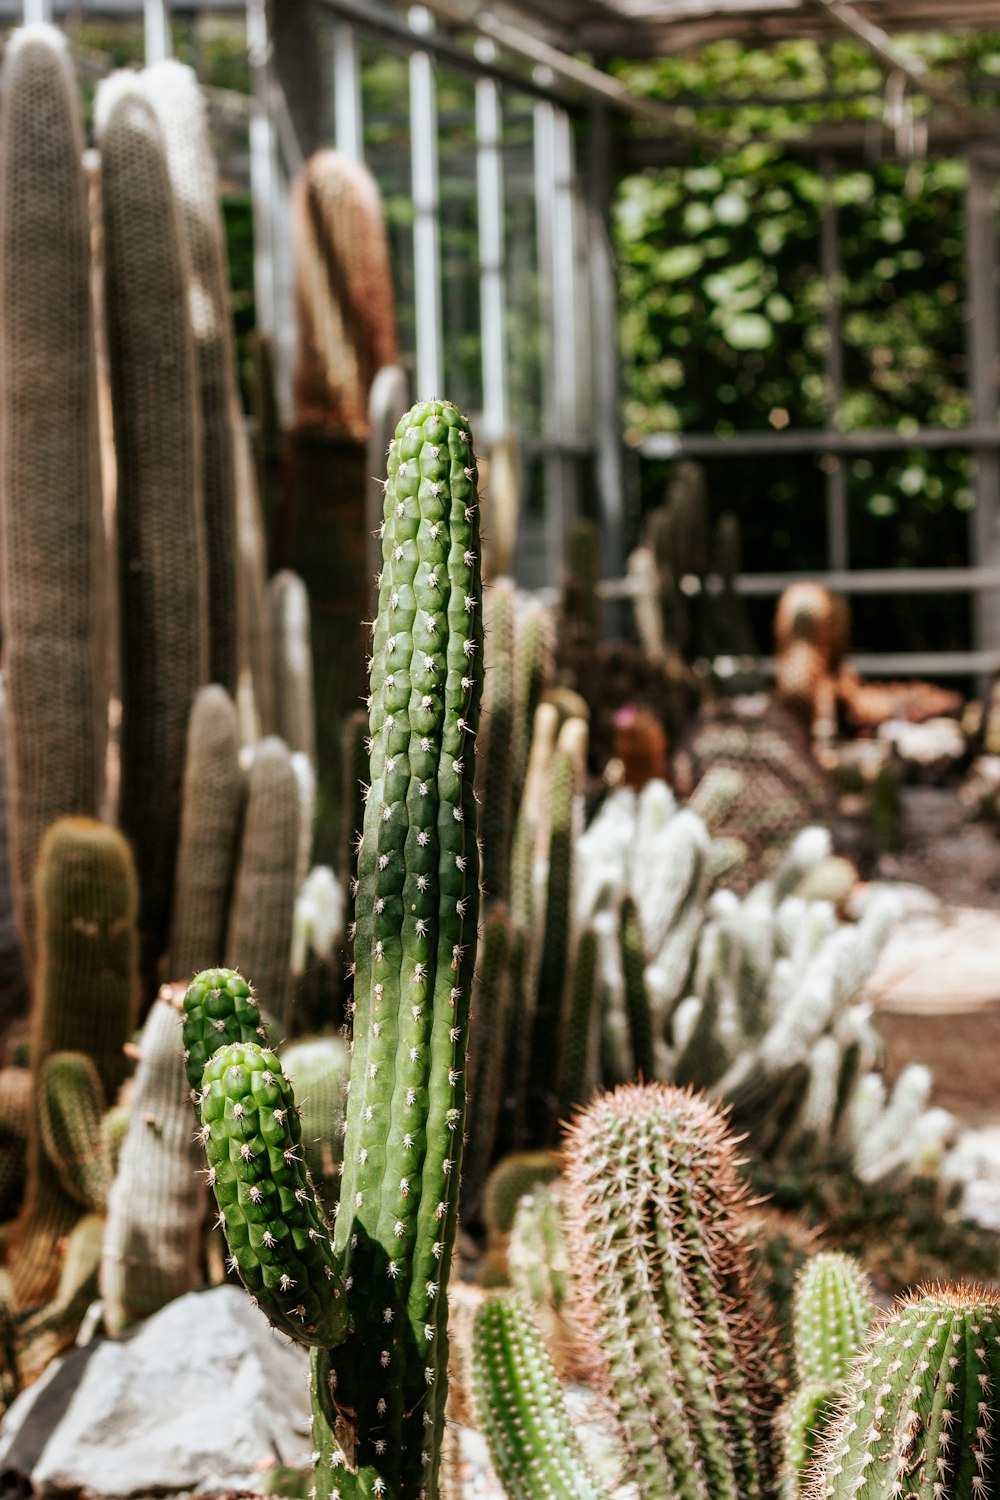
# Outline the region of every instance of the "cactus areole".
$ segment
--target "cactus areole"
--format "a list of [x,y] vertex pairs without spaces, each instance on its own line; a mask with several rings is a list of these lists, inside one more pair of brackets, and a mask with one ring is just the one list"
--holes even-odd
[[454,405],[437,401],[418,404],[401,420],[389,450],[382,539],[383,567],[371,665],[370,778],[357,878],[353,1047],[339,1209],[329,1245],[300,1155],[294,1100],[277,1058],[247,1035],[260,1021],[247,986],[227,971],[199,976],[188,995],[186,1038],[189,1069],[203,1047],[209,1054],[201,1079],[202,1131],[234,1265],[276,1325],[313,1349],[315,1494],[320,1497],[435,1500],[447,1382],[447,1285],[456,1229],[464,1125],[468,1003],[476,952],[480,872],[474,787],[476,738],[482,689],[482,626],[476,470],[469,427]]

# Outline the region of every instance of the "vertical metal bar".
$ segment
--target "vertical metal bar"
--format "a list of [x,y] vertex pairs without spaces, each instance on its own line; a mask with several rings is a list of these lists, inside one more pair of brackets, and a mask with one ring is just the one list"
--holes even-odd
[[[605,577],[621,577],[625,566],[624,485],[622,450],[619,432],[619,380],[616,284],[610,234],[611,173],[610,168],[610,135],[606,108],[596,104],[590,113],[586,187],[589,224],[589,266],[592,337],[592,428],[596,450],[597,486],[601,517],[603,563]],[[623,621],[614,621],[620,630]]]
[[256,324],[263,333],[272,335],[275,327],[273,191],[274,163],[273,131],[268,111],[268,82],[267,75],[269,46],[267,22],[264,0],[246,0],[246,36],[253,86],[254,106],[250,122],[250,169],[254,243],[254,271]]
[[353,161],[361,163],[364,158],[364,149],[360,67],[355,27],[348,21],[338,19],[333,22],[333,55],[335,138],[337,151]]
[[[556,132],[556,108],[550,101],[540,100],[533,107],[533,154],[542,363],[542,434],[552,445],[558,445],[563,405],[559,395],[558,320],[556,297],[556,246],[555,205],[558,188]],[[566,518],[565,473],[558,449],[554,446],[543,458],[544,490],[543,582],[561,578],[565,559]]]
[[[441,296],[441,261],[439,215],[438,142],[435,70],[431,53],[416,50],[410,57],[409,82],[411,137],[411,182],[414,216],[414,259],[417,397],[422,400],[438,398],[443,392],[443,326]],[[431,21],[425,12],[419,24],[429,28]]]
[[554,194],[552,198],[552,262],[556,423],[559,439],[571,440],[576,437],[578,429],[577,295],[576,290],[574,172],[574,144],[570,119],[564,108],[551,109]]
[[[969,180],[966,195],[967,340],[974,425],[993,427],[997,423],[999,346],[998,337],[998,222],[996,169],[974,150],[969,157]],[[971,552],[974,565],[984,567],[1000,564],[1000,455],[995,448],[974,448],[973,481],[975,504],[971,517]],[[973,609],[975,647],[980,651],[1000,648],[1000,592],[983,590],[975,594]]]
[[504,434],[508,425],[507,360],[504,273],[504,204],[501,148],[502,118],[499,86],[494,79],[482,77],[476,81],[475,104],[477,155],[477,190],[483,407],[481,427],[484,446],[489,446]]
[[172,56],[172,40],[170,20],[169,0],[143,0],[144,34],[144,49],[146,66],[151,66]]
[[[826,419],[830,427],[838,427],[843,396],[843,352],[841,318],[842,289],[839,256],[838,214],[834,194],[835,162],[831,155],[823,155],[820,166],[824,185],[820,229],[821,270],[825,287],[824,321],[826,334],[824,369],[826,388]],[[845,460],[837,455],[826,455],[826,510],[828,567],[843,571],[848,565],[847,489]]]
[[36,24],[46,22],[51,23],[53,19],[53,0],[24,0],[23,9],[23,18],[24,24]]

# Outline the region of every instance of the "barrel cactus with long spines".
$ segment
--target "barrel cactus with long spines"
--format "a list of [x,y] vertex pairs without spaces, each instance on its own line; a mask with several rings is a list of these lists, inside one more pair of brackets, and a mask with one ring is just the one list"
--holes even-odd
[[997,1494],[1000,1459],[996,1438],[1000,1416],[1000,1298],[975,1286],[930,1288],[901,1300],[872,1328],[865,1353],[854,1366],[839,1403],[839,1411],[803,1493],[811,1500],[877,1500],[883,1497],[909,1495],[924,1500],[984,1500]]
[[709,1495],[716,1500],[769,1496],[773,1488],[769,1427],[777,1396],[768,1370],[768,1333],[752,1299],[750,1258],[740,1236],[743,1188],[724,1118],[702,1098],[664,1085],[626,1086],[595,1100],[575,1121],[566,1138],[567,1213],[580,1292],[579,1313],[591,1337],[622,1427],[632,1473],[644,1495]]

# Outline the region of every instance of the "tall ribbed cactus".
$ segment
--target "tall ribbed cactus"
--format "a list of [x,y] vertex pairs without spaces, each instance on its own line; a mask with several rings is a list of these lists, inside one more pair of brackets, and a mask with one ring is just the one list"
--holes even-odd
[[188,305],[197,365],[197,387],[200,403],[202,493],[208,586],[209,679],[233,695],[237,689],[240,593],[237,584],[237,516],[234,408],[239,406],[224,229],[218,201],[216,167],[209,136],[206,105],[193,70],[169,58],[144,71],[141,83],[160,124],[189,272]]
[[[475,458],[468,426],[453,404],[420,403],[399,423],[389,456],[381,585],[373,654],[370,730],[373,737],[371,775],[359,869],[353,1057],[341,1197],[334,1244],[365,1299],[356,1305],[354,1335],[333,1356],[337,1403],[349,1413],[338,1434],[344,1453],[358,1464],[358,1491],[404,1495],[435,1491],[447,1382],[446,1291],[455,1236],[464,1126],[466,1025],[476,948],[479,858],[476,839],[475,746],[483,681],[481,591]],[[317,1488],[336,1480],[320,1469]]]
[[64,1189],[44,1145],[37,1113],[41,1086],[50,1057],[57,1052],[85,1053],[92,1060],[106,1100],[113,1100],[129,1069],[122,1049],[136,1021],[138,1008],[137,897],[134,867],[128,845],[116,830],[89,819],[63,819],[54,824],[43,841],[36,888],[39,923],[39,955],[31,1047],[37,1114],[29,1142],[27,1190],[22,1215],[13,1234],[12,1270],[20,1304],[29,1307],[46,1299],[58,1272],[56,1245],[81,1215],[81,1207]]
[[971,1286],[933,1288],[899,1301],[872,1329],[864,1356],[859,1359],[842,1394],[837,1417],[804,1493],[812,1500],[879,1500],[906,1494],[922,1500],[985,1500],[997,1493],[1000,1458],[996,1437],[1000,1420],[1000,1300],[992,1293]]
[[226,942],[226,962],[245,973],[283,1027],[289,1024],[291,950],[300,845],[301,817],[299,786],[285,742],[271,737],[258,743],[249,773],[247,804]]
[[49,26],[32,26],[12,35],[5,47],[0,110],[0,514],[3,535],[0,600],[8,707],[11,860],[18,922],[29,952],[34,949],[34,871],[44,831],[61,814],[97,814],[107,709],[94,636],[98,612],[106,607],[97,580],[103,575],[88,206],[82,163],[83,140],[73,72],[62,35]]
[[223,950],[237,857],[240,821],[244,792],[244,778],[239,759],[239,723],[235,706],[223,687],[213,684],[199,690],[192,707],[188,731],[179,844],[171,920],[168,972],[182,980],[217,961]]
[[503,904],[508,899],[512,827],[516,789],[513,771],[513,747],[515,723],[515,606],[513,585],[505,579],[487,592],[485,603],[485,644],[487,664],[479,764],[480,800],[482,808],[483,880],[486,903]]
[[580,1307],[622,1426],[631,1469],[643,1495],[760,1497],[772,1492],[769,1422],[776,1398],[767,1371],[767,1336],[752,1301],[750,1257],[739,1236],[743,1186],[737,1173],[734,1146],[721,1116],[701,1098],[663,1085],[626,1086],[595,1100],[570,1128],[566,1144],[567,1212],[580,1288]]
[[[447,1384],[447,1284],[455,1239],[464,1124],[466,1031],[479,905],[474,772],[482,677],[481,595],[475,462],[467,423],[449,402],[419,404],[401,421],[390,449],[379,613],[374,642],[370,713],[372,764],[359,868],[353,1050],[340,1204],[332,1250],[326,1245],[313,1191],[301,1165],[299,1127],[290,1086],[275,1055],[250,1041],[236,1041],[207,1057],[201,1086],[202,1133],[234,1263],[277,1325],[312,1348],[317,1494],[400,1497],[436,1493]],[[200,976],[186,998],[192,1042],[212,1052],[216,1000],[223,1033],[247,997],[230,997],[233,976]]]
[[188,718],[194,696],[208,673],[207,599],[202,488],[202,456],[197,365],[188,309],[188,264],[161,131],[136,74],[115,74],[101,85],[94,105],[101,151],[105,293],[117,474],[122,709],[119,824],[134,846],[140,886],[140,924],[147,983],[166,943],[179,827]]
[[116,1334],[132,1321],[152,1314],[172,1299],[194,1288],[198,1282],[202,1225],[206,1207],[206,1191],[197,1174],[201,1155],[192,1137],[190,1104],[180,1044],[181,1022],[174,1005],[158,998],[150,1012],[143,1029],[129,1123],[108,1205],[108,1217],[101,1260],[100,1287],[107,1327]]

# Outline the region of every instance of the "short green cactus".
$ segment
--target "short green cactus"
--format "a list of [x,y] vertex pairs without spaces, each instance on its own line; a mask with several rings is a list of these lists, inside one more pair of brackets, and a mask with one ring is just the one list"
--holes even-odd
[[220,1047],[238,1042],[251,1041],[268,1044],[269,1038],[253,990],[240,973],[231,969],[208,969],[196,975],[184,994],[183,1045],[188,1081],[194,1094],[200,1093],[205,1065]]
[[634,1071],[641,1079],[650,1080],[656,1076],[653,1027],[649,998],[644,979],[645,957],[637,908],[632,898],[628,896],[622,902],[619,918],[619,935],[624,996]]
[[474,1327],[473,1364],[477,1414],[488,1444],[493,1465],[510,1500],[537,1500],[540,1495],[552,1500],[604,1500],[606,1491],[589,1466],[563,1400],[556,1375],[539,1333],[525,1307],[513,1296],[488,1297],[477,1314]]
[[842,1391],[838,1413],[803,1493],[813,1500],[875,1500],[903,1494],[923,1500],[984,1500],[997,1494],[998,1462],[995,1435],[1000,1417],[1000,1298],[974,1286],[930,1288],[901,1300],[873,1326],[866,1349]]
[[875,1312],[872,1290],[866,1274],[852,1257],[838,1252],[823,1252],[811,1258],[797,1278],[794,1297],[793,1332],[797,1374],[801,1384],[813,1383],[836,1387],[843,1381],[862,1343]]
[[55,1168],[65,1191],[90,1212],[102,1212],[106,1205],[110,1182],[110,1172],[104,1148],[102,1129],[105,1101],[102,1085],[94,1063],[86,1054],[75,1052],[56,1052],[46,1060],[41,1074],[38,1108],[42,1139],[47,1157]]
[[702,1098],[664,1085],[630,1085],[598,1098],[575,1121],[566,1138],[566,1196],[574,1265],[579,1276],[579,1309],[622,1425],[632,1473],[644,1495],[710,1495],[715,1500],[769,1495],[772,1484],[769,1424],[777,1397],[768,1369],[768,1336],[751,1296],[751,1263],[740,1233],[744,1187],[737,1173],[735,1146],[721,1115]]
[[215,1192],[233,1265],[273,1325],[303,1344],[324,1347],[338,1342],[347,1334],[348,1312],[344,1289],[330,1252],[329,1237],[303,1164],[300,1124],[291,1089],[275,1054],[249,1041],[220,1048],[205,1065],[199,1109],[202,1121],[201,1136],[209,1163],[209,1180]]
[[494,1168],[486,1184],[484,1193],[483,1216],[488,1229],[494,1233],[504,1234],[510,1232],[519,1202],[528,1193],[538,1186],[555,1180],[560,1175],[560,1163],[556,1153],[546,1150],[512,1153],[502,1159]]

